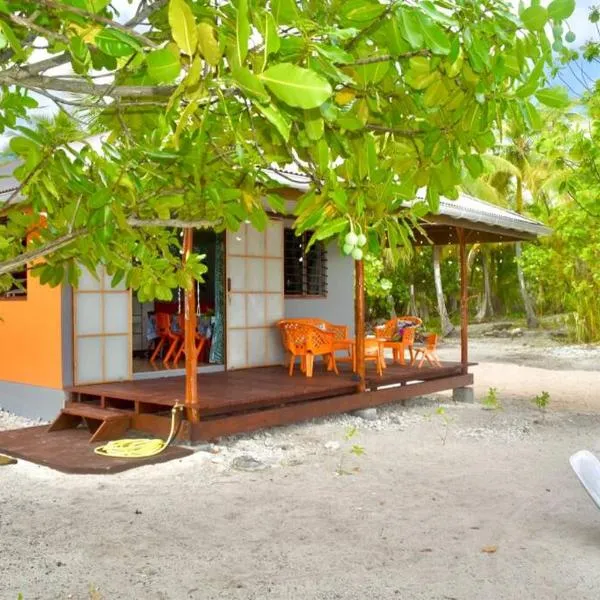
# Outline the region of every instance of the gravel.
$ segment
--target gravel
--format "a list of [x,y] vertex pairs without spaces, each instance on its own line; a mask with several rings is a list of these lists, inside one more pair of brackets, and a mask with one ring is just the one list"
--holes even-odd
[[3,410],[0,407],[0,431],[4,430],[8,430],[39,425],[46,423],[44,420],[34,420],[25,418]]

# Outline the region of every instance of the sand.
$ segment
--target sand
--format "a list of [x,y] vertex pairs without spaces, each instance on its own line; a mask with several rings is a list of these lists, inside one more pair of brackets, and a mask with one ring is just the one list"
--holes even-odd
[[[25,600],[40,599],[320,599],[595,600],[600,597],[600,514],[579,485],[567,462],[570,454],[584,447],[600,455],[600,373],[587,369],[575,369],[559,357],[545,360],[549,369],[512,362],[498,350],[499,362],[482,361],[474,370],[478,397],[496,386],[503,410],[485,410],[480,404],[454,405],[446,394],[380,410],[374,422],[348,415],[224,440],[179,461],[110,476],[68,476],[20,461],[17,465],[0,468],[0,599],[14,600],[21,591]],[[551,392],[551,408],[543,415],[530,401],[543,390]],[[349,451],[355,443],[365,452],[359,457]],[[350,427],[358,428],[349,442],[344,437]],[[232,467],[234,463],[257,470],[243,472]],[[457,349],[450,345],[442,353],[453,354]]]

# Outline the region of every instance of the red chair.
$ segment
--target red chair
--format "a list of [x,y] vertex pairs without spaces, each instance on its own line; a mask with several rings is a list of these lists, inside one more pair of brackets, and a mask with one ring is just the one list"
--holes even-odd
[[161,350],[167,345],[167,352],[162,362],[167,365],[168,361],[175,351],[181,339],[181,335],[173,332],[171,328],[171,315],[166,313],[156,313],[155,317],[156,325],[156,333],[159,341],[150,359],[150,363],[154,363]]

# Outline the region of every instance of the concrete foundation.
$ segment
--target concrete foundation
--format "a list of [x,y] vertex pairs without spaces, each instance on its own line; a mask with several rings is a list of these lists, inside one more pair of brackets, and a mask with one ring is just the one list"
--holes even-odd
[[0,381],[0,409],[31,419],[53,420],[64,405],[66,396],[65,391],[18,383]]
[[475,401],[474,391],[472,387],[463,387],[459,388],[453,389],[453,401],[458,402],[470,403],[474,403]]

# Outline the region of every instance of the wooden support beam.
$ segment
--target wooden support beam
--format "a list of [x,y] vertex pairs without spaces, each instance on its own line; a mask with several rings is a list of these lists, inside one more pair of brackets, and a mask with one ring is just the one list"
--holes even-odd
[[[197,356],[196,353],[196,332],[197,326],[195,285],[193,282],[190,289],[185,291],[185,309],[184,316],[185,320],[184,331],[185,366],[186,373],[185,378],[185,403],[187,406],[186,413],[188,421],[192,423],[196,423],[200,421],[198,406]],[[187,261],[190,254],[193,250],[193,228],[184,228],[183,249],[183,261]]]
[[461,334],[461,370],[464,375],[468,372],[468,281],[467,260],[465,232],[463,228],[457,228],[457,233],[459,245],[460,277],[460,288],[461,292],[460,296]]
[[358,392],[364,392],[366,388],[365,377],[365,351],[364,347],[365,339],[365,306],[364,283],[364,264],[362,260],[355,262],[355,341],[356,363],[356,373],[359,379]]
[[473,374],[466,374],[425,381],[374,392],[357,393],[305,402],[295,403],[237,415],[228,415],[203,420],[198,424],[189,424],[192,442],[217,439],[221,436],[253,431],[264,428],[289,424],[333,414],[344,413],[359,409],[379,406],[441,391],[473,385]]

